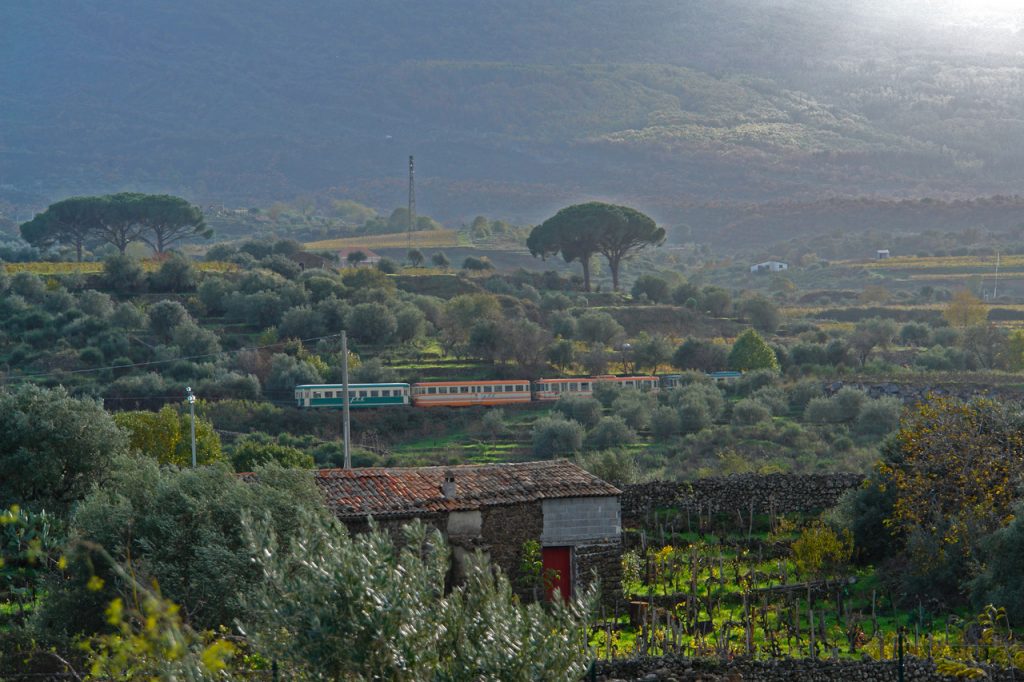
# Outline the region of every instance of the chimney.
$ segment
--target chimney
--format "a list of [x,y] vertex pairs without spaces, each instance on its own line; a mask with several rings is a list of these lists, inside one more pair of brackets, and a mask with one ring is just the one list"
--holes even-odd
[[444,481],[442,487],[442,492],[445,498],[451,500],[456,498],[457,490],[454,471],[448,470],[445,473]]

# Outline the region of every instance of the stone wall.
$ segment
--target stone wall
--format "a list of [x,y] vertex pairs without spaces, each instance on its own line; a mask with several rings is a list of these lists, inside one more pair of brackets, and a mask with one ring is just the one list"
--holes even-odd
[[[897,682],[899,678],[896,661],[834,661],[803,659],[778,659],[763,661],[736,660],[728,662],[668,656],[622,660],[610,662],[602,661],[596,664],[596,680],[610,682],[614,680],[652,682],[674,680],[680,682],[790,682],[798,680],[802,682]],[[936,673],[934,662],[907,657],[904,670],[905,682],[949,682],[953,679]],[[1010,682],[1023,678],[1024,671],[994,668],[987,668],[987,679],[996,682]]]
[[574,550],[575,554],[576,584],[581,587],[591,584],[594,572],[599,580],[600,590],[599,597],[600,603],[609,612],[613,611],[617,605],[621,608],[622,596],[622,556],[623,546],[621,541],[577,545]]
[[980,383],[940,383],[914,384],[891,382],[836,381],[824,385],[826,395],[833,395],[846,386],[864,391],[870,398],[893,397],[911,405],[925,400],[927,396],[947,396],[965,400],[983,396],[1002,400],[1019,401],[1024,399],[1024,393],[1017,387]]
[[833,506],[846,491],[858,487],[865,479],[860,474],[770,474],[766,475],[748,474],[700,479],[690,482],[652,482],[624,486],[620,501],[624,526],[637,527],[650,510],[668,507],[705,513],[749,513],[752,504],[755,512],[793,513],[822,510]]
[[540,501],[514,505],[488,507],[482,510],[481,548],[489,555],[493,563],[501,568],[515,587],[520,580],[523,544],[528,540],[539,540],[543,530],[543,515]]

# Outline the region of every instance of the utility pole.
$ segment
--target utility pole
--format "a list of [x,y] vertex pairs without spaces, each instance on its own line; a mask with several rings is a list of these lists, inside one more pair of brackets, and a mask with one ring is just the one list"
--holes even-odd
[[415,223],[415,213],[416,209],[415,200],[414,171],[414,158],[411,154],[409,157],[409,176],[407,217],[408,221],[407,237],[408,241],[408,250],[412,250],[412,234]]
[[190,408],[191,428],[191,464],[193,469],[197,468],[196,445],[195,422],[194,406],[196,399],[190,386],[186,386],[187,398]]
[[343,389],[343,469],[352,469],[350,447],[350,398],[349,394],[348,357],[347,335],[345,331],[342,331],[342,354],[343,358],[342,367]]
[[997,250],[996,259],[995,276],[993,293],[992,298],[994,302],[997,299],[998,293],[998,283],[1000,260],[1000,254]]

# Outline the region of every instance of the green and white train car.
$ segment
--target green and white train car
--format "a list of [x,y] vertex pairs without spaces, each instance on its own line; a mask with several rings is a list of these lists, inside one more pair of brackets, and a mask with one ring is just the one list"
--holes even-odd
[[[382,383],[378,384],[349,384],[349,393],[350,409],[395,406],[408,406],[410,402],[410,385],[406,383]],[[321,407],[342,408],[344,403],[343,384],[317,384],[315,385],[300,385],[295,387],[295,397],[298,407]]]

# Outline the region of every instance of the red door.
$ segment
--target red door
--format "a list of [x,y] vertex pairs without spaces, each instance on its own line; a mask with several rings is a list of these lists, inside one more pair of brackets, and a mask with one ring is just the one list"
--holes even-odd
[[544,547],[542,551],[542,560],[546,595],[548,600],[553,599],[556,590],[560,593],[562,600],[569,601],[572,591],[571,583],[572,579],[571,566],[571,547]]

